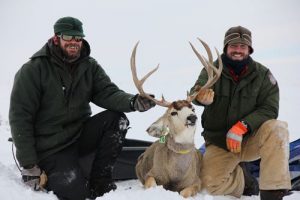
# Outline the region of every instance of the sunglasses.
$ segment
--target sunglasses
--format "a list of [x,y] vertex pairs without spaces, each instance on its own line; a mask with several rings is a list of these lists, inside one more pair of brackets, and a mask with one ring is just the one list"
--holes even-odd
[[65,41],[70,41],[74,39],[76,42],[81,42],[83,38],[82,36],[77,36],[63,35],[59,35],[60,38]]

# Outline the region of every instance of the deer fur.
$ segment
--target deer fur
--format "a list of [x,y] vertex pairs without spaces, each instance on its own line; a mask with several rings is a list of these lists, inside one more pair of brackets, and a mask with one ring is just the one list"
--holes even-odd
[[200,153],[195,147],[194,142],[194,136],[196,128],[197,117],[194,109],[190,102],[185,100],[180,100],[172,103],[164,114],[146,130],[147,132],[154,137],[163,137],[165,134],[165,142],[156,141],[150,146],[146,150],[138,159],[136,167],[136,173],[139,180],[140,180],[146,189],[157,185],[161,185],[166,189],[179,192],[184,197],[193,196],[201,190],[201,184],[200,175],[202,155]]
[[201,190],[200,172],[201,168],[202,156],[199,151],[195,148],[194,141],[194,137],[196,129],[197,116],[191,102],[199,95],[201,91],[208,89],[218,80],[222,72],[223,66],[221,58],[217,50],[219,68],[214,66],[212,54],[210,48],[205,42],[198,38],[204,47],[208,56],[208,60],[200,54],[190,42],[192,49],[204,67],[207,72],[208,78],[207,82],[203,85],[199,86],[193,93],[188,95],[186,100],[181,100],[170,103],[163,98],[159,101],[143,90],[143,85],[147,78],[153,74],[157,70],[159,65],[148,73],[140,80],[137,75],[136,64],[135,58],[138,44],[137,42],[132,52],[130,63],[133,81],[140,95],[151,100],[160,106],[167,107],[167,110],[162,117],[161,117],[146,130],[152,136],[161,138],[160,140],[153,143],[138,159],[136,167],[136,172],[137,176],[146,189],[157,185],[161,185],[165,188],[170,190],[179,192],[184,197],[189,197],[194,195]]

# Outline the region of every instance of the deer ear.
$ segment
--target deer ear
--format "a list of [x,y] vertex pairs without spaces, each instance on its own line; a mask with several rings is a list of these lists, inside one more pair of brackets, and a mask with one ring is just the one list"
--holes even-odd
[[148,127],[146,131],[151,136],[159,138],[163,135],[167,135],[166,131],[166,129],[168,133],[169,131],[169,124],[167,119],[167,115],[166,113],[162,116]]
[[162,134],[162,126],[155,122],[156,123],[154,123],[147,128],[147,130],[146,130],[149,135],[155,137],[159,138]]
[[150,135],[154,137],[160,138],[161,136],[165,136],[169,134],[170,130],[169,128],[169,124],[167,120],[166,121],[165,116],[163,116],[156,121],[157,122],[152,123],[152,125],[146,130],[148,133]]

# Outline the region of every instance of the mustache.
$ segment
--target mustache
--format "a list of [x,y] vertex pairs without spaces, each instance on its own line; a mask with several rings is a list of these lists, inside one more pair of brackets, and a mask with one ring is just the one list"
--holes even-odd
[[231,52],[231,55],[235,54],[244,55],[246,55],[244,53],[233,51],[235,52]]
[[67,44],[66,43],[65,48],[71,47],[75,47],[79,48],[81,47],[77,44]]

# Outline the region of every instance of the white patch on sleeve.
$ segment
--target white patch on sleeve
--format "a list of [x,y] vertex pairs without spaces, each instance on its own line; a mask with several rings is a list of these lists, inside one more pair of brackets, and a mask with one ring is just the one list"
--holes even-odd
[[269,70],[268,75],[269,79],[272,84],[275,85],[276,85],[277,82],[275,78],[271,72]]

